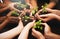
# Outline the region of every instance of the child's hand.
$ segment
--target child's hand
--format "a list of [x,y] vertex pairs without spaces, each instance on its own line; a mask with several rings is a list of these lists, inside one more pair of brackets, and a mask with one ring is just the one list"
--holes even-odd
[[42,32],[41,34],[38,30],[37,32],[33,27],[32,31],[32,35],[38,39],[45,39],[45,38],[42,34]]

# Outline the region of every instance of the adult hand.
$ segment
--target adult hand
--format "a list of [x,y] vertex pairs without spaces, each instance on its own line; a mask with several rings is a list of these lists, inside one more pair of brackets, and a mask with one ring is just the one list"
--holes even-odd
[[38,39],[45,39],[45,38],[42,34],[41,32],[37,31],[33,28],[32,31],[32,35]]
[[17,38],[20,39],[27,39],[28,37],[29,30],[34,26],[34,23],[35,21],[28,23],[23,29],[19,37]]
[[45,15],[40,15],[40,19],[45,22],[49,21],[53,19],[57,19],[57,16],[59,15],[53,14],[43,14]]

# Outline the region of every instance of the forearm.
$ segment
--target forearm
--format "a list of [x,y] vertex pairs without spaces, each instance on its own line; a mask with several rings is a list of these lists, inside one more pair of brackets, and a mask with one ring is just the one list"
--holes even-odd
[[17,27],[10,30],[6,32],[0,34],[0,39],[6,39],[6,38],[10,39],[14,37],[20,33],[22,31],[23,27],[21,27],[20,25],[18,26]]
[[2,12],[8,9],[9,7],[8,5],[7,7],[0,9],[0,12]]
[[0,30],[4,28],[9,21],[7,17],[6,21],[5,19],[4,21],[1,25],[0,23]]
[[27,25],[26,28],[25,26],[21,33],[19,37],[17,38],[20,39],[27,39],[28,37],[29,30],[30,28],[29,29]]

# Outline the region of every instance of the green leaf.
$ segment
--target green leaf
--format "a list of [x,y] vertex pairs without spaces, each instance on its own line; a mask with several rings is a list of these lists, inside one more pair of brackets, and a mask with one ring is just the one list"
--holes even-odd
[[36,28],[36,26],[32,27],[35,28]]
[[35,12],[36,11],[32,10],[32,14],[35,14]]
[[24,15],[24,19],[29,19],[31,17],[25,16]]
[[41,26],[40,29],[41,30],[44,28]]
[[11,15],[14,16],[19,16],[19,14],[15,11],[13,11]]
[[45,4],[40,7],[42,7],[42,11],[43,13],[48,11],[46,9],[48,4],[46,2]]

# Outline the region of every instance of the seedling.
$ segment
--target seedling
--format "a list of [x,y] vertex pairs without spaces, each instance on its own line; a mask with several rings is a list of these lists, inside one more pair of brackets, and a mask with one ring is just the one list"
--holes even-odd
[[11,15],[12,16],[18,17],[19,15],[19,13],[15,11],[13,11]]
[[38,29],[42,30],[42,28],[41,23],[42,23],[40,19],[39,21],[35,22],[36,26],[35,24],[34,28],[38,28]]
[[35,26],[32,28],[34,28],[38,31],[39,31],[44,34],[44,26],[42,24],[41,26],[42,20],[39,20],[35,22]]
[[48,4],[46,2],[43,6],[42,4],[42,11],[43,13],[48,11],[46,9]]
[[35,7],[35,8],[31,10],[32,16],[34,16],[38,10],[38,7]]
[[28,23],[32,21],[30,18],[30,14],[28,13],[25,14],[25,15],[21,17],[22,19],[22,23],[23,21],[24,26]]

